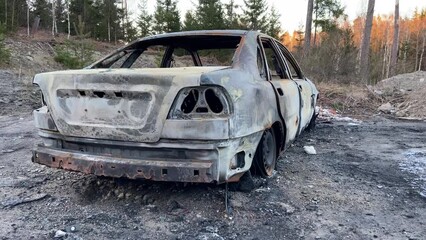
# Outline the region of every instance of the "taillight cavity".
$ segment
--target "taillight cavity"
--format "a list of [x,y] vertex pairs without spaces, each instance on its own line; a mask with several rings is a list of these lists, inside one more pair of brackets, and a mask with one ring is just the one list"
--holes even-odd
[[223,110],[223,105],[221,101],[214,90],[212,89],[208,89],[204,92],[205,94],[205,99],[211,111],[212,111],[215,113],[221,113]]
[[196,87],[186,88],[180,91],[176,98],[169,115],[169,118],[176,119],[199,118],[220,117],[225,116],[230,114],[230,108],[228,99],[223,88],[216,86],[207,86],[205,87]]
[[199,93],[197,89],[187,89],[189,90],[183,93],[186,96],[183,101],[180,108],[182,112],[186,114],[191,113],[194,109],[198,101],[199,97]]

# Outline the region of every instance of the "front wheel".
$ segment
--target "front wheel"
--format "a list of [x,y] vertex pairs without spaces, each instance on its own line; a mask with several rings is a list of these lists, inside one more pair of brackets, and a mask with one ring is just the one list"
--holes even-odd
[[276,167],[277,157],[277,147],[275,135],[273,129],[269,129],[264,132],[260,142],[256,150],[255,157],[254,155],[255,172],[260,174],[260,176],[265,177],[271,177],[273,174]]

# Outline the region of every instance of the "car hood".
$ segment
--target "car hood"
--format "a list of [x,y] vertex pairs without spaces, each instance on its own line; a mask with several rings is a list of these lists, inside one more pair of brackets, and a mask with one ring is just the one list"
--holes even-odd
[[69,136],[102,139],[147,142],[155,142],[159,140],[163,126],[173,102],[178,92],[185,87],[200,85],[200,78],[202,74],[228,68],[226,67],[188,67],[184,68],[129,69],[92,69],[63,71],[37,74],[34,79],[34,83],[40,87],[53,120],[59,132],[64,135]]

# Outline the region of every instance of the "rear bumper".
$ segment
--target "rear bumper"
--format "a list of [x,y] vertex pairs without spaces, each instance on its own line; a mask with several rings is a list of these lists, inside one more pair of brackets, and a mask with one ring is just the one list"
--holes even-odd
[[178,160],[146,160],[126,158],[122,158],[94,155],[48,148],[43,146],[39,146],[34,149],[33,154],[32,161],[49,167],[81,172],[88,174],[92,174],[100,176],[119,177],[124,177],[132,179],[136,179],[140,178],[158,181],[202,182],[214,182],[213,168],[213,161],[199,160],[190,160],[186,159]]
[[33,150],[32,161],[50,167],[96,175],[100,176],[119,177],[134,179],[147,179],[157,181],[164,181],[218,183],[233,181],[238,181],[242,174],[250,168],[256,148],[261,136],[261,132],[244,137],[220,141],[204,141],[162,140],[157,143],[143,143],[105,140],[69,137],[56,133],[41,130],[39,134],[44,142]]

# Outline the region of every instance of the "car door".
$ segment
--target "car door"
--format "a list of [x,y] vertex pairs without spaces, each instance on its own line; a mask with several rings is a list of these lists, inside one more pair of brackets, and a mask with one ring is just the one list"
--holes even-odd
[[279,49],[285,62],[288,67],[290,76],[297,84],[299,89],[301,101],[300,102],[301,111],[300,116],[300,125],[299,134],[306,127],[307,127],[314,113],[315,109],[314,103],[315,99],[313,92],[312,86],[304,76],[297,62],[289,51],[279,42],[275,40],[275,42]]
[[298,135],[300,120],[300,104],[299,89],[297,83],[291,79],[287,68],[280,55],[279,51],[273,41],[273,40],[267,37],[260,37],[259,40],[258,56],[260,53],[265,69],[265,79],[269,81],[273,87],[276,95],[280,113],[286,125],[286,143],[294,139]]

